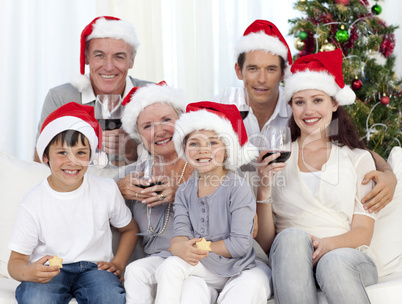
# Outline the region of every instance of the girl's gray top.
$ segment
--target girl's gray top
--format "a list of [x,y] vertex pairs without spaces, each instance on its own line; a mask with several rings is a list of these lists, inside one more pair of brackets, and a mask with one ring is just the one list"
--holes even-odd
[[253,238],[252,236],[256,203],[249,185],[246,180],[229,170],[219,187],[210,195],[200,198],[198,196],[198,175],[195,170],[188,182],[181,185],[176,193],[175,203],[173,207],[175,215],[174,222],[174,236],[187,236],[189,239],[205,237],[206,240],[213,242],[223,240],[226,247],[232,257],[226,258],[211,252],[201,262],[211,271],[221,276],[228,277],[239,274],[242,270],[255,267],[255,252],[253,248]]

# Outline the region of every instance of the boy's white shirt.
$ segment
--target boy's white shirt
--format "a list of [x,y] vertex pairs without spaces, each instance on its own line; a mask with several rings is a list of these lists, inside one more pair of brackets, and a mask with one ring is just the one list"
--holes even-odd
[[58,192],[53,190],[47,182],[47,178],[29,192],[19,207],[15,228],[8,248],[21,254],[30,255],[30,264],[46,255],[56,255],[63,258],[63,264],[85,261],[96,263],[100,261],[112,261],[113,257],[112,246],[112,233],[109,225],[119,228],[125,227],[132,220],[132,215],[125,202],[115,182],[111,179],[96,176],[86,173],[82,185],[73,192]]

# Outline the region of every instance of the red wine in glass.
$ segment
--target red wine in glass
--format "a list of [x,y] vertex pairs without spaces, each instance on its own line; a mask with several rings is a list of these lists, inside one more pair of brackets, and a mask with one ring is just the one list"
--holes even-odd
[[262,157],[262,161],[263,160],[267,157],[277,153],[280,153],[280,156],[274,160],[269,162],[268,164],[274,163],[285,162],[290,158],[291,152],[289,151],[269,151]]
[[241,116],[243,120],[248,116],[249,112],[248,110],[242,111],[244,110],[240,111],[239,111]]
[[114,130],[116,129],[120,129],[122,125],[121,119],[98,119],[100,125],[103,131]]
[[[164,183],[160,182],[154,182],[156,183],[152,183],[149,185],[135,185],[138,187],[144,189],[157,185],[161,185]],[[157,194],[159,194],[162,192],[160,191],[156,191]]]

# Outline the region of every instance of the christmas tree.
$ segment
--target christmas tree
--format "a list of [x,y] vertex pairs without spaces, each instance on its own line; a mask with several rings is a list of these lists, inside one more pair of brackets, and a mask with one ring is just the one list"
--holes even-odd
[[304,13],[304,17],[289,20],[291,27],[290,34],[296,38],[294,47],[300,52],[294,56],[297,57],[322,51],[330,51],[340,47],[344,55],[343,69],[345,84],[349,84],[355,92],[357,97],[355,104],[346,107],[356,125],[359,134],[369,149],[376,152],[386,159],[393,146],[401,146],[402,140],[401,124],[402,120],[402,80],[397,78],[394,71],[395,59],[393,52],[395,45],[394,31],[399,27],[389,26],[380,18],[382,8],[377,2],[371,7],[367,0],[298,0],[294,8]]

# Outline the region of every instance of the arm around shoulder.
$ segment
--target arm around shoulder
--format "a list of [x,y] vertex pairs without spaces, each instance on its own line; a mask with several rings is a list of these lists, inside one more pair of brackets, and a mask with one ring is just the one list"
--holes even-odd
[[372,151],[370,151],[375,163],[377,169],[376,171],[372,171],[366,174],[362,182],[363,184],[367,184],[372,179],[375,183],[375,187],[362,199],[362,203],[365,209],[372,213],[373,212],[377,213],[383,208],[390,202],[391,202],[394,195],[397,183],[396,177],[392,170],[392,169],[384,159],[376,153]]

